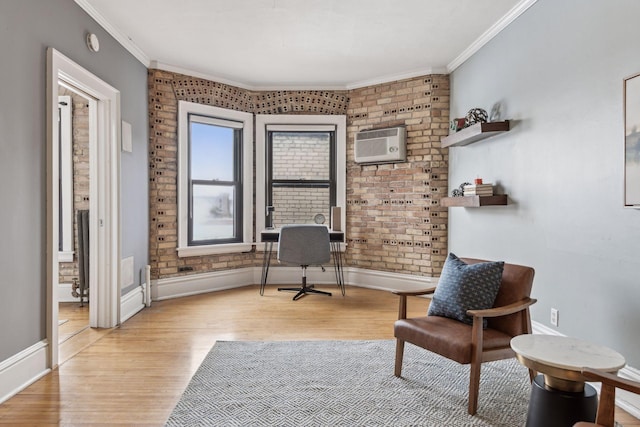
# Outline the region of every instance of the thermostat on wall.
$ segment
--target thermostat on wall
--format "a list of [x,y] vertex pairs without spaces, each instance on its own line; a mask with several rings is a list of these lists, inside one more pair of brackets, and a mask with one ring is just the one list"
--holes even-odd
[[86,37],[86,39],[87,47],[93,52],[98,52],[99,50],[99,40],[97,36],[93,33],[88,33]]

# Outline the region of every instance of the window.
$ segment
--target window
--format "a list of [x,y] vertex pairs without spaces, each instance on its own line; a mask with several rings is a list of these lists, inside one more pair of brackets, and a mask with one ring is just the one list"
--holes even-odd
[[58,96],[58,115],[59,169],[58,179],[59,191],[59,247],[58,262],[73,262],[74,250],[73,211],[73,153],[72,103],[71,96],[65,95],[63,96]]
[[[346,120],[343,116],[297,115],[257,115],[256,120],[256,166],[257,176],[256,209],[258,213],[256,220],[257,234],[269,225],[278,228],[285,224],[300,223],[323,223],[330,226],[330,210],[332,206],[344,206],[346,198],[345,188],[346,169]],[[344,218],[340,220],[344,228]]]
[[323,223],[329,220],[331,206],[335,206],[336,196],[335,166],[333,160],[335,156],[335,129],[324,131],[267,131],[267,168],[266,205],[274,207],[273,213],[266,217],[266,224],[278,228],[286,224]]
[[179,201],[178,222],[178,253],[179,257],[245,251],[251,249],[253,212],[252,199],[253,194],[252,181],[252,114],[181,101],[179,105],[179,146],[178,197]]

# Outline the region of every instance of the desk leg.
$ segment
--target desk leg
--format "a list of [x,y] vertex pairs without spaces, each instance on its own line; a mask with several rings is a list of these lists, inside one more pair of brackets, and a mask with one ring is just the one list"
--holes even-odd
[[267,280],[271,257],[272,254],[273,242],[265,242],[265,248],[263,256],[263,261],[261,278],[260,289],[260,295],[263,295]]
[[342,253],[340,250],[340,242],[331,242],[331,246],[334,262],[334,269],[336,277],[336,281],[340,289],[343,296],[345,295],[345,287],[343,269],[343,264]]

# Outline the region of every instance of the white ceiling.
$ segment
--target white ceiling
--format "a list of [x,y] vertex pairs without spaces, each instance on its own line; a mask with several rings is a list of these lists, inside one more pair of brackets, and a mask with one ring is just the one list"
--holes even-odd
[[433,73],[447,73],[453,70],[537,0],[180,0],[74,0],[146,66],[184,73],[252,89],[347,89]]

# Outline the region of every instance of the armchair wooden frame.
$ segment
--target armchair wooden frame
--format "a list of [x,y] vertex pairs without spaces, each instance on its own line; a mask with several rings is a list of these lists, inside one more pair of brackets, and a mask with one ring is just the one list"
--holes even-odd
[[[525,297],[513,303],[484,310],[470,310],[466,313],[474,318],[471,328],[470,346],[471,350],[468,413],[474,415],[477,411],[481,363],[515,357],[515,353],[508,344],[496,348],[484,349],[483,319],[497,318],[521,312],[519,329],[524,333],[531,333],[531,322],[528,308],[538,300],[529,297]],[[393,293],[400,297],[398,319],[402,320],[407,318],[407,296],[421,296],[435,293],[435,287],[424,290],[407,292],[398,291]],[[395,369],[394,373],[396,377],[401,377],[405,341],[396,336],[397,340],[396,347]],[[530,381],[537,375],[533,370],[529,370]],[[531,283],[533,279],[533,272],[531,272]],[[526,268],[521,266],[517,268]]]
[[640,394],[640,383],[620,377],[617,375],[590,368],[583,368],[582,375],[586,381],[601,382],[601,388],[595,423],[580,422],[574,425],[581,427],[594,426],[613,427],[615,424],[614,418],[615,412],[615,392],[616,388],[622,389],[635,394]]

